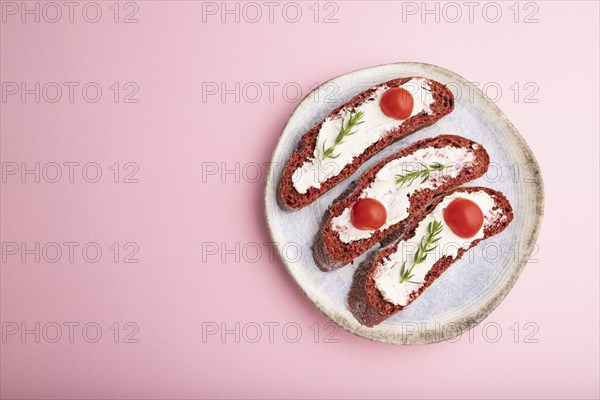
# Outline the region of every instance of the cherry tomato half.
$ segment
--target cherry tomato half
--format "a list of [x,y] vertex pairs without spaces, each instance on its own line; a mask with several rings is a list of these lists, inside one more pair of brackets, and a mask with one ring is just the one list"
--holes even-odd
[[387,90],[383,95],[380,102],[380,107],[383,113],[389,117],[400,120],[404,120],[411,116],[414,104],[414,98],[405,88],[396,87]]
[[444,211],[444,219],[446,223],[456,235],[462,238],[471,238],[478,232],[483,224],[484,217],[482,211],[476,203],[470,200],[462,198],[457,198],[451,202]]
[[354,227],[361,230],[376,230],[385,224],[387,213],[384,205],[378,200],[370,198],[363,198],[356,202],[351,209],[351,221]]

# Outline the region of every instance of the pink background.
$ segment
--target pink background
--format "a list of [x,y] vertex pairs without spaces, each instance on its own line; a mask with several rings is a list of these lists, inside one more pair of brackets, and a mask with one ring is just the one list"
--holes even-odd
[[[137,24],[113,23],[112,2],[100,2],[103,13],[99,23],[85,22],[77,8],[72,24],[66,14],[56,23],[25,21],[6,13],[1,28],[1,82],[81,82],[98,82],[104,91],[100,101],[88,104],[77,90],[72,104],[65,93],[58,103],[9,96],[1,105],[1,159],[5,163],[98,162],[104,172],[99,183],[84,182],[79,168],[72,184],[64,175],[58,183],[21,181],[18,175],[5,177],[1,197],[2,243],[98,242],[104,252],[99,263],[85,262],[78,251],[72,264],[65,253],[56,264],[6,255],[1,271],[1,318],[5,337],[1,345],[1,397],[6,398],[169,398],[215,397],[594,398],[599,397],[598,192],[598,2],[536,2],[538,23],[521,22],[532,10],[520,5],[519,23],[515,23],[512,2],[501,2],[502,18],[496,24],[484,20],[481,3],[470,23],[464,5],[461,20],[455,23],[429,15],[423,24],[419,13],[402,20],[402,2],[338,2],[337,23],[321,23],[327,11],[321,3],[320,23],[313,22],[312,2],[299,3],[303,13],[299,23],[286,22],[276,7],[273,24],[264,16],[258,23],[221,21],[217,15],[202,23],[202,2],[138,1]],[[416,347],[399,347],[370,342],[340,331],[327,341],[327,320],[302,295],[277,259],[271,260],[265,242],[270,241],[262,213],[262,184],[227,175],[202,176],[203,163],[224,163],[229,168],[268,161],[282,127],[298,100],[285,101],[280,89],[285,83],[296,82],[306,94],[313,84],[358,68],[396,61],[422,61],[446,67],[481,85],[494,81],[503,91],[498,104],[529,142],[543,170],[547,205],[535,263],[529,264],[507,299],[482,323],[502,330],[502,336],[494,344],[494,328],[485,336],[481,325],[455,342]],[[279,83],[272,100],[265,89],[257,102],[212,96],[202,102],[202,82]],[[36,324],[78,322],[72,344],[65,327],[57,344],[47,340],[53,329],[36,344],[34,335],[7,335],[12,323],[33,329]],[[201,257],[203,242],[226,243],[227,248],[263,247],[257,263],[253,249],[236,261],[234,255]],[[254,338],[253,322],[262,326],[262,336],[255,344],[233,335],[203,337],[203,325],[235,327],[237,321],[245,335]],[[139,263],[114,263],[109,245],[137,242]],[[136,82],[138,104],[114,103],[109,85]],[[138,183],[113,183],[113,162],[139,164]],[[82,336],[81,327],[93,321],[103,329],[98,343],[90,343]],[[137,343],[124,343],[126,322],[138,324]],[[526,82],[537,84],[536,103],[524,102]],[[285,323],[296,323],[302,330],[302,337],[293,344],[294,329],[281,333]],[[265,323],[277,322],[271,344]],[[120,322],[118,344],[109,327]],[[521,90],[518,101],[510,88],[516,81]]]

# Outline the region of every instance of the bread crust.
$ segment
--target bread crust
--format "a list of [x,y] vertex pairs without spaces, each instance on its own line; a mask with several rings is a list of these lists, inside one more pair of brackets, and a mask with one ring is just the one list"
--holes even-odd
[[488,188],[480,187],[468,187],[458,189],[443,196],[437,196],[428,208],[429,212],[442,201],[445,196],[454,193],[469,193],[479,191],[485,191],[494,199],[497,209],[502,209],[502,215],[507,218],[498,218],[495,223],[484,228],[484,237],[473,241],[468,249],[460,248],[456,258],[446,256],[439,259],[425,277],[425,283],[417,292],[413,293],[406,306],[400,306],[386,301],[376,287],[373,275],[379,262],[397,250],[397,247],[401,241],[412,238],[419,223],[427,216],[428,212],[424,212],[416,218],[412,218],[406,230],[397,241],[370,255],[356,270],[348,298],[349,309],[357,320],[362,324],[369,327],[375,326],[412,303],[428,287],[457,260],[461,258],[465,252],[477,245],[480,241],[484,240],[504,230],[510,223],[514,216],[511,204],[502,193]]
[[[453,135],[442,135],[432,138],[428,138],[417,142],[381,160],[368,169],[364,174],[351,184],[347,190],[333,202],[324,215],[321,227],[315,238],[313,246],[313,255],[316,265],[323,271],[330,271],[344,266],[349,263],[375,245],[380,242],[384,246],[398,239],[402,234],[408,220],[431,202],[434,197],[481,176],[487,171],[490,160],[488,153],[482,145],[466,138]],[[472,150],[475,156],[475,162],[470,165],[465,165],[458,176],[448,179],[441,185],[435,189],[423,189],[415,191],[409,198],[409,217],[381,231],[377,231],[369,238],[357,240],[350,243],[345,243],[340,240],[338,234],[332,227],[332,219],[341,215],[343,211],[359,200],[362,192],[373,182],[378,171],[393,160],[404,157],[420,149],[431,147],[442,148],[448,146],[466,148]]]
[[366,161],[392,143],[405,137],[418,130],[434,123],[444,116],[449,114],[454,108],[454,97],[451,91],[445,86],[438,82],[426,78],[435,102],[430,106],[431,114],[422,112],[409,118],[398,128],[390,131],[381,139],[369,147],[341,170],[339,174],[321,183],[321,188],[309,188],[306,194],[298,193],[293,185],[292,177],[294,173],[306,161],[313,157],[319,131],[322,125],[328,117],[333,117],[344,108],[353,109],[370,100],[373,93],[382,86],[397,87],[417,77],[409,77],[395,79],[376,85],[356,95],[346,103],[336,108],[323,119],[304,134],[300,139],[298,145],[285,167],[280,180],[277,193],[277,200],[280,207],[286,210],[294,210],[302,208],[310,204],[326,192],[351,175]]

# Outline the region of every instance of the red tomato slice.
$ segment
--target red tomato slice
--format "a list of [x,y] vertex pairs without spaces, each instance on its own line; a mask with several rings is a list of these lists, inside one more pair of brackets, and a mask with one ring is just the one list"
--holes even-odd
[[462,198],[457,198],[451,202],[444,211],[444,219],[446,223],[456,235],[462,238],[471,238],[479,231],[483,224],[484,217],[482,211],[476,203],[470,200]]
[[384,205],[376,199],[368,198],[363,198],[356,202],[351,209],[351,221],[354,227],[363,230],[376,230],[385,224],[387,213]]
[[383,113],[389,117],[400,120],[404,120],[411,116],[414,104],[414,98],[405,88],[396,87],[387,90],[383,95],[380,102],[380,107]]

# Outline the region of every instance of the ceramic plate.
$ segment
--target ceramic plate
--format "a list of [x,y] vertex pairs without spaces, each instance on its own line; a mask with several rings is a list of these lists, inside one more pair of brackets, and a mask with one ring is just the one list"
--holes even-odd
[[[279,255],[291,276],[314,305],[340,327],[354,334],[372,340],[397,344],[425,344],[451,339],[479,323],[498,305],[511,289],[534,250],[543,212],[544,198],[542,180],[537,162],[525,141],[498,107],[479,90],[471,85],[461,76],[440,67],[419,63],[398,63],[373,67],[349,73],[326,82],[301,101],[284,127],[272,157],[273,166],[266,181],[265,198],[265,210],[268,226]],[[515,218],[506,230],[474,247],[450,268],[407,308],[375,327],[369,328],[358,323],[348,309],[347,296],[356,267],[366,254],[352,264],[332,272],[321,272],[314,263],[311,246],[326,210],[333,200],[366,169],[382,158],[416,141],[441,134],[457,134],[484,144],[492,160],[487,175],[468,184],[486,186],[503,192],[510,201],[514,209]],[[455,93],[455,110],[435,124],[397,142],[369,160],[357,172],[312,204],[298,211],[291,212],[282,210],[276,202],[277,185],[286,162],[296,146],[301,135],[336,107],[346,102],[354,95],[374,85],[394,78],[412,76],[424,76],[445,84]]]

